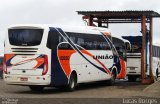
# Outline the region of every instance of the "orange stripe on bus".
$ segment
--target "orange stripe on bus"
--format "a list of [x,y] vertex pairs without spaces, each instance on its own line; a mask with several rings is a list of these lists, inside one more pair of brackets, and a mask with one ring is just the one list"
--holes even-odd
[[126,77],[126,62],[122,59],[120,57],[121,70],[117,77],[118,79],[122,79]]
[[36,69],[44,63],[44,58],[37,58],[37,60],[36,58],[37,64],[33,69]]
[[109,32],[103,32],[104,35],[107,36],[111,35],[111,33]]
[[[100,64],[101,64],[105,71],[110,75],[111,75],[111,73],[109,69],[107,68],[106,67],[100,60],[96,59],[95,60]],[[82,50],[81,52],[90,56],[91,57],[93,57],[93,55],[87,51],[86,50]]]
[[[70,58],[72,54],[76,52],[75,50],[58,50],[58,55],[60,63],[64,71],[68,78],[70,74],[71,73],[70,62]],[[108,68],[106,68],[104,64],[98,60],[96,59],[95,59],[98,63],[102,65],[102,66],[109,75],[111,75],[111,73]],[[92,54],[85,50],[81,50],[81,52],[91,57],[93,57],[93,55]],[[61,60],[61,56],[62,57],[66,56],[65,57],[67,56],[69,59]]]
[[5,58],[6,62],[10,59],[16,55],[12,54],[5,54]]
[[[70,59],[71,55],[77,51],[73,50],[58,50],[58,55],[60,63],[62,67],[62,68],[67,76],[68,78],[71,72],[70,61]],[[65,57],[64,56],[70,58],[68,59],[64,59],[66,60],[61,59],[61,57]]]

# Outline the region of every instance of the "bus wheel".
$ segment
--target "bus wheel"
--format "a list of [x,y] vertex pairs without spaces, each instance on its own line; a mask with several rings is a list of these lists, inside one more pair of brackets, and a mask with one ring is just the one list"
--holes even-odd
[[112,72],[112,76],[110,80],[109,81],[109,85],[114,85],[115,83],[116,77],[117,75],[116,70],[113,70]]
[[158,77],[159,71],[157,68],[156,73],[156,81],[158,81]]
[[45,86],[30,86],[28,87],[32,90],[30,91],[39,92],[43,91],[44,87]]
[[74,91],[77,84],[77,78],[75,73],[72,73],[70,77],[69,84],[67,86],[67,90],[70,91]]

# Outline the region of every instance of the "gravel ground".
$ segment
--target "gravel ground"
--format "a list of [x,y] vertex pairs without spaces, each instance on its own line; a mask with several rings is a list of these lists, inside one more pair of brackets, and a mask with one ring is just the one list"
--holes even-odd
[[[144,101],[146,102],[142,104],[156,104],[160,104],[160,89],[159,91],[160,86],[160,82],[157,82],[151,85],[143,85],[139,82],[129,82],[126,80],[116,81],[116,84],[113,86],[109,86],[104,83],[100,82],[87,84],[82,84],[78,86],[74,92],[68,92],[64,91],[54,88],[47,88],[42,92],[37,93],[30,91],[29,87],[24,86],[8,85],[2,80],[0,80],[0,104],[31,104],[29,103],[36,104],[76,104],[109,104],[132,104],[134,103],[141,104],[143,103],[140,101]],[[131,102],[127,103],[127,101],[137,101],[135,102]],[[149,102],[152,101],[152,103]]]
[[[87,84],[79,85],[74,92],[69,92],[63,91],[59,89],[51,88],[45,88],[45,90],[43,92],[37,93],[30,91],[30,89],[28,87],[24,86],[8,85],[2,80],[0,80],[0,97],[8,97],[25,98],[121,98],[132,97],[141,96],[145,96],[145,94],[143,90],[149,86],[147,85],[141,85],[141,83],[139,82],[128,82],[125,80],[121,81],[117,81],[115,85],[113,86],[109,86],[104,83],[99,83],[101,82]],[[147,96],[149,96],[148,94]]]

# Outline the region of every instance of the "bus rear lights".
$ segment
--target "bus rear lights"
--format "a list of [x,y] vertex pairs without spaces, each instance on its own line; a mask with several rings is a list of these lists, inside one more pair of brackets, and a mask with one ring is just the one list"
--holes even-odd
[[5,74],[8,74],[6,64],[6,60],[4,56],[3,66],[3,70]]
[[48,56],[46,55],[44,55],[44,68],[42,72],[42,75],[45,75],[48,71]]

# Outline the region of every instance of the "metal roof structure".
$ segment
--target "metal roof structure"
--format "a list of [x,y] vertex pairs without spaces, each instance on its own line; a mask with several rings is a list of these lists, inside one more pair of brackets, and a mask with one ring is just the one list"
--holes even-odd
[[160,13],[159,15],[158,13],[151,10],[147,11],[78,11],[77,10],[78,14],[85,15],[92,15],[93,17],[104,18],[104,19],[108,19],[112,18],[112,19],[114,18],[117,19],[115,18],[120,19],[135,18],[141,18],[142,15],[144,15],[148,18],[153,17],[160,17]]
[[[141,19],[143,15],[144,16],[146,17],[146,23],[149,23],[150,18],[153,18],[160,17],[160,14],[151,10],[145,11],[135,11],[129,10],[131,11],[78,11],[76,12],[80,15],[84,15],[83,18],[84,19],[93,18],[93,22],[95,22],[100,23],[98,22],[104,23],[108,23],[106,24],[111,23],[141,23]],[[101,25],[98,26],[101,27]]]
[[[144,11],[128,10],[126,11],[78,11],[76,12],[80,15],[83,15],[83,20],[87,22],[87,25],[92,26],[104,27],[108,28],[109,24],[112,23],[139,23],[141,24],[142,42],[141,59],[141,73],[142,83],[145,84],[154,82],[154,78],[152,72],[152,44],[153,38],[152,40],[153,32],[153,18],[160,18],[160,14],[154,11],[150,10]],[[146,45],[147,43],[148,40],[149,42],[149,59],[146,57],[148,57]],[[146,71],[148,68],[147,63],[147,59],[149,62],[149,75],[150,76],[146,75]],[[148,39],[146,38],[147,36],[147,31],[149,31],[149,33],[148,35],[151,37]],[[147,22],[149,25],[149,30],[147,30]]]

